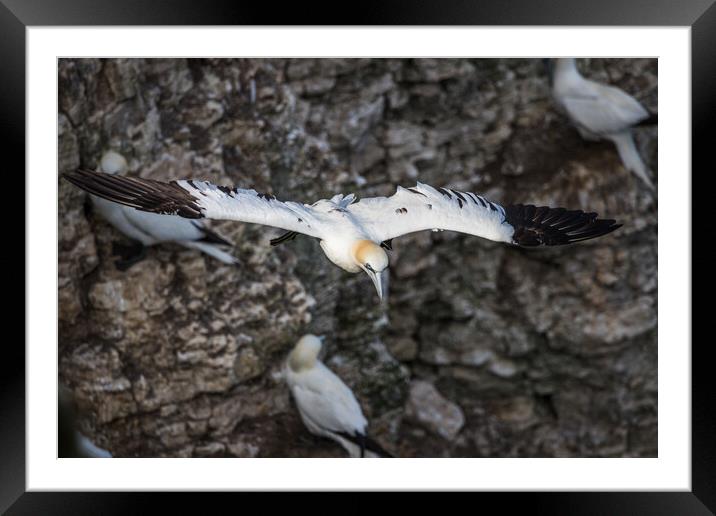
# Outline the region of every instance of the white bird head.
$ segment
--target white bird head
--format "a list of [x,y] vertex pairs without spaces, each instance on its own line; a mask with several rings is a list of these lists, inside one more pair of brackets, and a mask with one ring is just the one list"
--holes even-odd
[[308,334],[301,337],[294,348],[289,355],[288,364],[293,371],[298,371],[312,368],[316,363],[322,347],[323,337],[318,337],[312,334]]
[[366,272],[373,282],[377,291],[379,297],[382,301],[385,293],[381,274],[389,267],[389,261],[387,253],[380,246],[369,240],[359,240],[354,245],[352,251],[355,262],[360,268]]
[[103,154],[100,161],[100,167],[103,172],[114,175],[117,174],[124,174],[128,168],[127,160],[119,153],[110,150]]

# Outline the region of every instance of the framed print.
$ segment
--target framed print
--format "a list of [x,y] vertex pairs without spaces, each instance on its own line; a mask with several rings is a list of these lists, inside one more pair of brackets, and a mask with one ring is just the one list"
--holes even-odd
[[497,3],[369,11],[357,26],[277,26],[284,19],[240,12],[232,5],[99,3],[3,1],[0,10],[5,29],[3,103],[7,143],[26,171],[26,352],[9,361],[3,405],[2,509],[19,514],[102,503],[126,512],[144,499],[125,494],[71,494],[66,491],[436,490],[441,491],[532,491],[522,501],[586,512],[706,513],[714,508],[711,394],[699,346],[691,346],[691,167],[701,159],[712,105],[715,9],[708,1],[641,9],[635,4],[605,4],[580,11],[559,2],[539,11],[526,4],[504,12]]

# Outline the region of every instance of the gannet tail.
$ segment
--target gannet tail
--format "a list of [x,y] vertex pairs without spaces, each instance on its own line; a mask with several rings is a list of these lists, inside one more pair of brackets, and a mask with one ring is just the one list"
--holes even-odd
[[612,135],[610,138],[616,146],[623,164],[626,169],[631,171],[638,177],[653,191],[655,187],[650,177],[647,168],[638,151],[631,133],[629,131]]
[[215,258],[224,263],[231,265],[237,265],[239,262],[237,258],[226,252],[218,248],[215,244],[202,241],[181,241],[180,244],[186,247],[199,250]]
[[365,440],[365,449],[373,453],[378,457],[385,458],[395,458],[375,441],[366,435]]
[[636,124],[635,127],[647,126],[658,125],[658,113],[652,113],[650,112],[648,117]]
[[567,210],[563,208],[537,207],[533,205],[526,205],[518,204],[505,207],[505,221],[513,227],[512,243],[526,247],[563,245],[590,239],[605,235],[622,226],[611,219],[597,219],[597,213],[586,213],[580,210]]
[[352,435],[346,432],[333,432],[338,436],[348,442],[351,446],[351,448],[355,447],[355,450],[351,451],[351,455],[355,457],[365,457],[368,452],[377,457],[384,458],[393,458],[393,456],[383,448],[375,441],[366,435],[358,433]]

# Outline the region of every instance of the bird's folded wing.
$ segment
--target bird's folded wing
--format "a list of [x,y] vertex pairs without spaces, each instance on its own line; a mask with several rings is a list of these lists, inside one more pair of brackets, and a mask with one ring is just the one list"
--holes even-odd
[[144,211],[163,214],[175,215],[192,219],[202,218],[239,221],[266,225],[317,237],[321,236],[321,214],[310,207],[296,202],[281,202],[274,197],[251,190],[218,186],[205,181],[183,180],[164,182],[147,179],[112,175],[85,170],[77,170],[63,175],[67,180],[79,187],[97,196]]
[[300,411],[319,427],[330,432],[365,432],[366,421],[360,410],[356,411],[352,403],[346,404],[344,399],[339,396],[333,396],[330,390],[317,391],[302,385],[295,385],[292,389],[293,394]]
[[197,240],[202,237],[202,230],[194,224],[196,220],[182,218],[178,217],[168,216],[121,207],[128,223],[138,230],[148,234],[158,241],[168,241]]
[[583,95],[568,95],[561,100],[570,116],[576,123],[598,134],[607,134],[621,132],[649,117],[649,112],[634,98],[618,88],[598,84],[599,88]]
[[365,198],[347,208],[368,232],[375,241],[385,241],[406,234],[429,229],[448,230],[466,233],[497,241],[511,242],[513,228],[505,222],[505,210],[502,206],[476,194],[442,188],[436,189],[428,185],[419,183],[413,188],[398,187],[396,193],[390,197]]

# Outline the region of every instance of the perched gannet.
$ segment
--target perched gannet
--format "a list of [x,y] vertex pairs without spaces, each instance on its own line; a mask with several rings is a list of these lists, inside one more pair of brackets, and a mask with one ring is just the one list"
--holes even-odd
[[652,125],[657,123],[657,116],[650,113],[634,98],[618,88],[598,83],[584,78],[578,71],[574,58],[561,58],[550,64],[551,70],[552,93],[557,104],[564,110],[584,139],[591,140],[607,139],[614,143],[625,168],[631,171],[643,181],[651,190],[655,189],[647,168],[639,154],[630,129],[639,125]]
[[356,203],[354,195],[336,195],[330,199],[322,199],[310,205],[279,201],[274,196],[243,189],[217,186],[205,181],[181,180],[168,183],[146,179],[115,176],[84,170],[79,170],[63,175],[67,180],[91,193],[138,209],[195,219],[202,218],[234,220],[267,225],[288,230],[286,234],[272,241],[273,245],[292,238],[299,233],[318,238],[323,251],[330,261],[349,272],[365,271],[372,280],[380,298],[384,295],[382,274],[390,263],[385,249],[390,250],[392,238],[427,229],[458,231],[492,240],[525,246],[562,245],[602,236],[621,226],[610,219],[598,219],[596,213],[519,204],[504,207],[476,194],[434,187],[419,183],[413,188],[398,187],[396,193],[390,197],[365,198]]
[[[99,196],[91,195],[93,207],[100,213],[102,217],[127,236],[138,242],[138,249],[133,249],[133,255],[117,262],[117,267],[121,270],[126,270],[132,265],[143,259],[146,253],[146,247],[165,242],[174,242],[189,248],[197,249],[227,264],[237,264],[236,258],[217,247],[218,245],[229,246],[233,244],[207,228],[201,221],[191,220],[184,218],[141,211],[105,199]],[[103,172],[114,175],[127,171],[127,162],[123,156],[113,151],[107,151],[101,158],[100,167]],[[115,249],[122,248],[116,244]]]
[[345,448],[351,457],[391,457],[388,453],[366,435],[367,423],[359,404],[350,388],[317,358],[322,346],[322,339],[310,334],[301,338],[289,355],[285,367],[284,376],[295,401],[302,420],[311,433],[335,440]]

